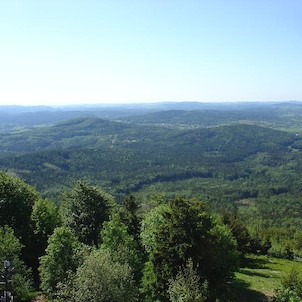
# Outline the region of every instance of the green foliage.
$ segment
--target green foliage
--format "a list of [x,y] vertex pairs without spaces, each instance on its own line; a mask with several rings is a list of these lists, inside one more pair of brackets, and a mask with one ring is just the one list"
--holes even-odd
[[81,250],[81,246],[73,232],[69,229],[65,227],[60,227],[55,229],[53,234],[49,237],[48,246],[46,250],[46,255],[41,257],[39,271],[40,271],[41,285],[42,290],[48,295],[50,296],[55,294],[59,283],[64,283],[68,278],[70,272],[75,272],[78,266],[81,262],[79,255]]
[[142,243],[147,252],[150,253],[155,246],[156,244],[156,239],[158,228],[158,226],[163,224],[164,222],[164,213],[169,210],[169,205],[167,204],[161,204],[154,208],[146,214],[142,222],[142,226],[141,237]]
[[[15,297],[17,301],[30,301],[33,295],[32,278],[30,271],[25,265],[21,258],[22,245],[18,239],[15,236],[12,228],[6,226],[0,228],[0,263],[2,264],[5,260],[9,260],[11,263],[11,265],[14,269],[11,276],[12,283],[10,285],[10,289]],[[0,285],[0,291],[4,290],[3,286]]]
[[301,299],[302,297],[302,275],[301,271],[300,273],[294,269],[290,272],[290,273],[283,278],[282,282],[282,286],[286,288],[288,288],[296,292]]
[[277,290],[277,293],[273,300],[273,302],[301,302],[302,300],[302,274],[297,272],[296,270],[292,270],[290,273],[283,278],[281,287]]
[[[179,267],[184,267],[190,257],[196,266],[198,275],[201,279],[209,281],[210,289],[216,289],[225,285],[226,280],[232,276],[232,272],[237,268],[237,262],[236,243],[229,229],[218,220],[212,218],[206,210],[203,203],[196,201],[189,201],[176,198],[170,202],[168,206],[163,206],[160,212],[149,216],[149,219],[158,221],[157,225],[150,229],[151,234],[147,236],[147,230],[143,228],[143,237],[148,238],[146,246],[149,251],[149,259],[150,263],[145,271],[152,278],[144,276],[143,283],[143,291],[147,294],[157,292],[158,299],[162,301],[168,301],[167,293],[168,287],[167,279],[169,280],[177,275]],[[150,280],[154,284],[147,284]],[[153,274],[149,272],[153,269]]]
[[192,260],[189,259],[185,267],[180,269],[178,273],[175,278],[170,280],[168,291],[170,298],[170,302],[203,302],[207,300],[207,294],[208,286],[205,280],[202,284],[198,272],[194,269]]
[[40,199],[35,202],[32,210],[31,219],[34,225],[34,230],[36,241],[36,247],[39,251],[38,250],[39,257],[43,255],[47,246],[47,242],[49,237],[53,234],[54,229],[60,225],[61,221],[57,206],[53,202],[49,200]]
[[252,239],[248,231],[247,227],[243,222],[238,216],[239,215],[225,212],[223,216],[223,223],[227,225],[230,229],[233,235],[237,242],[237,247],[239,252],[240,252],[243,258],[245,254],[246,254],[251,252],[253,248],[252,243]]
[[[295,146],[302,138],[288,133],[251,125],[236,125],[184,130],[106,121],[93,118],[82,118],[63,123],[54,127],[44,128],[36,128],[31,131],[12,134],[0,140],[2,151],[13,151],[18,153],[6,153],[0,161],[0,167],[15,171],[45,194],[57,197],[61,187],[68,187],[70,183],[76,179],[86,178],[95,183],[99,183],[106,189],[119,196],[129,192],[135,192],[155,183],[166,181],[183,181],[197,177],[204,178],[212,178],[224,180],[239,180],[248,179],[256,174],[256,168],[262,168],[262,163],[255,163],[256,159],[252,158],[251,163],[246,161],[260,153],[272,158],[264,163],[266,167],[272,168],[272,164],[280,164],[291,171],[285,175],[295,174],[293,165],[287,167],[287,162],[292,163],[292,156],[296,162],[300,156]],[[245,195],[251,195],[256,190],[246,190]]]
[[5,259],[4,258],[10,259],[12,262],[14,258],[18,258],[21,255],[22,245],[19,240],[15,237],[14,232],[12,228],[7,226],[5,226],[0,228],[0,241],[1,239],[0,245],[0,249],[1,261],[2,263]]
[[153,262],[149,260],[149,261],[146,262],[144,267],[140,291],[142,295],[144,298],[143,302],[160,302],[159,298],[159,294],[155,285],[157,282],[157,278]]
[[17,237],[21,238],[22,244],[29,244],[29,241],[32,237],[31,222],[30,224],[31,218],[32,208],[34,204],[39,198],[38,193],[34,191],[32,187],[26,184],[22,180],[0,171],[0,225],[3,226],[7,225],[13,228],[15,233]]
[[65,301],[80,302],[84,301],[105,302],[122,302],[127,301],[132,302],[137,301],[138,295],[137,289],[134,282],[131,268],[126,264],[121,264],[112,260],[111,256],[106,250],[102,249],[93,251],[78,270],[75,277],[73,285],[75,287],[71,297]]
[[[112,261],[130,264],[134,269],[135,280],[139,279],[136,255],[148,255],[144,271],[143,289],[152,302],[158,299],[167,299],[168,280],[174,280],[189,258],[193,259],[196,272],[201,281],[207,279],[211,290],[224,284],[232,274],[236,257],[234,236],[241,254],[251,251],[259,252],[290,259],[302,255],[302,236],[299,230],[302,226],[302,173],[301,105],[276,106],[272,112],[267,109],[228,111],[179,111],[155,113],[151,115],[127,118],[127,123],[102,120],[95,118],[81,118],[65,122],[52,127],[36,127],[30,130],[20,129],[0,136],[0,166],[17,174],[36,187],[46,196],[57,196],[77,179],[85,178],[101,186],[121,200],[130,190],[142,204],[138,206],[132,195],[126,198],[118,211],[119,217],[114,215],[103,231],[103,249],[112,253]],[[10,225],[23,245],[23,259],[35,270],[35,263],[45,248],[47,239],[59,223],[56,206],[51,202],[41,199],[34,189],[10,174],[0,173],[0,226]],[[66,193],[62,204],[63,224],[71,228],[83,244],[101,245],[100,233],[104,222],[109,220],[113,199],[92,185],[80,181],[73,189]],[[193,203],[186,207],[172,202],[165,204],[166,199],[173,199],[178,194],[186,199],[194,197],[208,202],[210,209],[200,208]],[[208,212],[223,214],[227,209],[231,214],[221,220]],[[73,273],[63,278],[63,287],[73,280]],[[146,211],[156,205],[141,222],[140,212]],[[158,194],[168,198],[159,198],[152,203],[150,195]],[[292,129],[294,133],[264,128],[268,126],[285,130]],[[293,291],[284,288],[285,296]],[[195,215],[193,209],[202,214]],[[141,239],[145,249],[140,244]]]
[[105,250],[110,254],[112,261],[114,261],[123,264],[128,264],[132,269],[137,280],[140,275],[140,273],[142,266],[142,257],[139,253],[137,242],[135,241],[133,236],[128,233],[128,229],[126,225],[122,222],[118,214],[114,213],[109,222],[105,222],[101,234],[102,241],[101,248]]
[[133,195],[132,194],[125,197],[121,206],[120,211],[120,216],[123,222],[127,225],[129,234],[133,236],[138,243],[140,241],[141,225],[141,218],[139,214],[140,207],[139,206]]
[[39,194],[30,186],[25,183],[20,179],[4,172],[0,172],[0,226],[8,225],[8,226],[12,227],[17,238],[19,238],[24,247],[22,251],[22,259],[27,265],[33,269],[34,276],[37,276],[38,257],[41,255],[41,249],[35,245],[37,240],[34,235],[31,218],[32,210],[34,205],[40,198]]
[[277,291],[277,295],[272,299],[272,302],[302,302],[302,298],[298,296],[296,292],[288,288],[282,288]]
[[293,249],[295,254],[296,255],[300,257],[302,256],[302,232],[301,230],[297,230],[299,231],[295,232],[293,240],[293,247],[294,245]]
[[39,235],[44,238],[48,239],[49,237],[53,232],[56,227],[58,227],[61,222],[60,216],[59,215],[58,208],[55,203],[49,200],[40,199],[35,202],[35,203],[32,210],[31,218],[34,223],[35,230],[34,228],[34,230],[35,234]]
[[109,215],[113,204],[113,200],[111,196],[105,193],[98,188],[83,181],[78,181],[73,189],[65,194],[61,208],[63,224],[73,230],[77,235],[81,242],[91,245],[97,245],[99,241],[99,236],[103,223],[109,219]]

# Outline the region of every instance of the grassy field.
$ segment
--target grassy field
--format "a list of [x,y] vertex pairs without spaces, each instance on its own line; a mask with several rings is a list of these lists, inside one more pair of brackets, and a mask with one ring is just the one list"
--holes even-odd
[[265,256],[250,255],[246,260],[245,265],[236,273],[234,285],[237,294],[233,301],[248,302],[252,302],[269,301],[269,298],[273,296],[276,288],[280,286],[282,278],[292,270],[294,269],[302,273],[302,262],[293,261]]

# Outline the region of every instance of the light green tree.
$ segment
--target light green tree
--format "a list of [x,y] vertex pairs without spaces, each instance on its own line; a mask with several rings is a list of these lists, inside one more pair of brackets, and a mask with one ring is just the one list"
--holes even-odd
[[201,279],[193,265],[193,260],[189,259],[185,267],[181,268],[174,279],[170,279],[168,291],[170,298],[170,302],[203,302],[207,300],[207,296],[208,286],[207,281],[201,281]]
[[49,200],[39,199],[34,203],[32,211],[31,219],[34,223],[34,232],[42,238],[47,241],[49,237],[53,233],[54,229],[60,225],[61,221],[59,213],[58,208],[55,203]]
[[90,256],[89,256],[78,270],[73,284],[74,288],[73,295],[70,300],[70,302],[81,302],[85,301],[102,302],[125,302],[123,301],[131,302],[138,301],[138,294],[137,287],[133,280],[132,270],[128,264],[122,264],[112,260],[111,256],[107,250],[100,249],[92,252]]
[[70,272],[75,272],[81,260],[78,256],[81,249],[81,246],[77,238],[73,232],[69,229],[65,227],[60,227],[55,229],[53,234],[50,237],[48,242],[49,242],[45,255],[41,257],[40,266],[39,268],[41,281],[41,288],[48,296],[52,296],[56,293],[59,283],[64,283],[68,278]]
[[297,270],[293,270],[283,277],[280,288],[277,289],[276,294],[272,301],[275,302],[302,302],[302,274],[296,271]]
[[109,221],[104,223],[103,229],[101,233],[102,242],[101,249],[107,250],[110,254],[113,261],[118,262],[122,264],[128,264],[132,269],[134,273],[136,281],[140,277],[142,266],[142,258],[139,254],[137,243],[134,239],[133,236],[128,233],[128,227],[122,222],[118,213],[114,213]]

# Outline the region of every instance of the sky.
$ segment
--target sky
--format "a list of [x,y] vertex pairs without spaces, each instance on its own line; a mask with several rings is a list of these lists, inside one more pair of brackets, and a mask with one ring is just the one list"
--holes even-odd
[[172,101],[197,101],[208,102],[241,101],[275,101],[302,100],[302,0],[103,0],[0,0],[0,105],[53,105],[115,103],[130,103]]

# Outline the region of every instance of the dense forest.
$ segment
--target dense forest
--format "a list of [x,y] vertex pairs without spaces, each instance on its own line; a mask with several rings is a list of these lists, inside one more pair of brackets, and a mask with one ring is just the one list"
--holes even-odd
[[290,270],[275,287],[273,294],[256,298],[247,294],[243,297],[238,291],[238,276],[254,257],[269,257],[290,260],[298,269],[302,253],[302,176],[302,103],[262,104],[181,104],[139,107],[54,109],[50,108],[0,108],[0,115],[7,116],[0,123],[0,259],[10,260],[15,270],[6,273],[11,280],[10,286],[16,301],[29,301],[37,296],[50,301],[170,301],[174,302],[213,301],[302,301],[302,269]]

